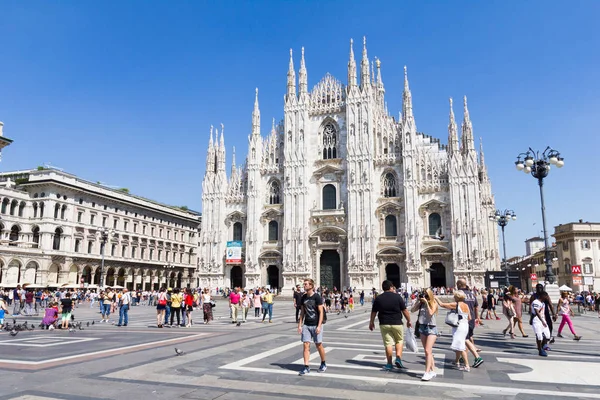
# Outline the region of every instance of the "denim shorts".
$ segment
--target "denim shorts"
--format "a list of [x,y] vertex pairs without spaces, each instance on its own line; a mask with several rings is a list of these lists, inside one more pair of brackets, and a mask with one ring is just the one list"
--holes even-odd
[[422,335],[428,336],[429,335],[438,335],[438,333],[437,326],[433,325],[419,325],[419,333]]

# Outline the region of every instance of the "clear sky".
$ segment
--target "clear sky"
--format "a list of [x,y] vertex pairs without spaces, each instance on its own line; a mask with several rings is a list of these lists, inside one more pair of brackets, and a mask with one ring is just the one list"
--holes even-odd
[[[549,144],[565,156],[565,168],[552,170],[546,182],[548,226],[580,219],[600,222],[600,210],[593,205],[600,194],[593,166],[598,157],[600,110],[598,1],[500,1],[361,2],[357,1],[229,1],[217,2],[175,1],[113,1],[90,2],[0,1],[0,118],[5,124],[4,133],[16,142],[3,152],[2,171],[30,168],[49,162],[83,178],[129,189],[133,193],[167,203],[201,210],[201,188],[210,125],[224,123],[228,163],[235,145],[239,164],[246,155],[255,87],[259,88],[263,136],[269,132],[272,118],[282,119],[289,49],[294,48],[298,68],[301,45],[305,47],[309,89],[327,72],[346,82],[349,39],[354,37],[358,56],[360,37],[367,36],[369,56],[381,59],[387,101],[394,116],[401,110],[403,66],[407,64],[418,130],[447,142],[448,97],[468,96],[475,137],[483,137],[486,159],[498,208],[513,208],[520,218],[506,229],[509,256],[524,254],[524,239],[541,234],[540,196],[535,180],[513,168],[516,155],[530,147],[542,150]],[[460,124],[462,109],[455,109]]]

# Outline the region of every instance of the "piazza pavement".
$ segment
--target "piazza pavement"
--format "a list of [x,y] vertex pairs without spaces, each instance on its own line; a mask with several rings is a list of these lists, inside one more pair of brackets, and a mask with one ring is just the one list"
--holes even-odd
[[[275,300],[273,324],[261,323],[251,309],[249,320],[239,327],[231,324],[226,300],[219,299],[215,308],[215,320],[209,325],[202,324],[202,311],[195,311],[196,324],[191,328],[156,328],[155,308],[146,306],[131,307],[129,327],[99,324],[98,308],[84,304],[75,310],[76,321],[82,321],[84,329],[73,332],[38,330],[19,332],[15,337],[0,331],[0,399],[39,400],[70,399],[280,399],[426,399],[439,398],[476,399],[600,399],[600,320],[594,312],[573,318],[577,333],[584,338],[579,342],[573,341],[569,332],[554,344],[548,358],[538,357],[531,327],[524,327],[530,338],[511,339],[501,335],[506,321],[484,321],[485,326],[476,328],[476,343],[482,350],[484,364],[468,373],[453,369],[454,353],[450,350],[451,330],[445,324],[433,350],[438,377],[426,383],[419,379],[424,369],[423,348],[417,353],[405,352],[403,359],[408,370],[381,371],[385,359],[380,334],[368,330],[370,302],[348,314],[330,314],[323,333],[328,367],[326,373],[317,373],[319,358],[312,346],[312,372],[306,376],[297,375],[303,364],[301,346],[296,329],[294,309],[291,300]],[[39,323],[40,317],[17,317],[18,322]],[[175,354],[175,346],[185,352],[180,357]]]

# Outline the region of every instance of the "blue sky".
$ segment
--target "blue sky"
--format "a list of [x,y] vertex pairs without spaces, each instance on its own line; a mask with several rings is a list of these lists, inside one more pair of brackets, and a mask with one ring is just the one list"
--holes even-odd
[[[541,234],[539,191],[534,179],[514,170],[515,156],[529,147],[542,150],[549,144],[565,156],[565,168],[552,170],[546,184],[548,222],[550,226],[580,219],[600,222],[600,211],[591,204],[600,195],[593,166],[598,154],[600,114],[598,67],[600,60],[600,36],[597,30],[600,2],[518,1],[447,1],[415,2],[301,1],[294,2],[240,1],[206,2],[184,1],[28,2],[6,1],[0,3],[0,118],[5,124],[4,133],[16,142],[3,152],[2,171],[30,168],[49,162],[83,178],[129,189],[133,193],[168,203],[201,210],[201,187],[210,125],[225,124],[228,162],[235,144],[239,163],[245,155],[255,88],[259,86],[263,135],[268,134],[272,118],[282,118],[289,48],[295,49],[297,68],[301,46],[305,46],[309,86],[315,85],[327,71],[345,82],[349,40],[367,36],[369,57],[380,57],[388,107],[395,116],[401,108],[403,65],[408,68],[418,130],[447,141],[448,97],[468,96],[475,137],[481,136],[498,208],[513,208],[520,218],[506,229],[509,256],[523,254],[525,238]],[[459,106],[454,110],[461,121],[463,117]]]

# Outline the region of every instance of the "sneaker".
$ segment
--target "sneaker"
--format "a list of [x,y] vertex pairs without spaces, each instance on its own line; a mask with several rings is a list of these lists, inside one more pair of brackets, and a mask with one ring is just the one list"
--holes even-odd
[[310,373],[310,368],[307,366],[306,366],[300,371],[299,375],[305,375]]
[[478,367],[484,362],[482,358],[480,357],[479,357],[475,359],[473,366],[473,368],[477,368]]
[[459,370],[463,371],[464,372],[470,372],[470,367],[465,365],[466,366],[460,366]]
[[547,352],[543,350],[542,349],[539,353],[539,356],[546,357],[548,356]]
[[556,337],[560,338],[564,338],[563,337],[559,332],[559,335],[558,333]]
[[318,372],[325,372],[327,370],[327,366],[325,362],[321,362],[320,366],[318,370]]
[[501,318],[500,317],[496,317],[496,320],[501,320]]
[[546,351],[550,351],[551,349],[547,344],[543,346],[543,350]]
[[54,330],[56,328],[52,325],[50,325],[48,329],[50,330]]
[[549,341],[550,344],[553,344],[555,342],[555,338],[553,337],[551,337]]
[[386,364],[382,369],[382,370],[387,371],[392,371],[393,369],[393,365],[391,364]]
[[581,336],[574,336],[573,340],[578,341],[583,337]]
[[430,372],[425,372],[421,378],[422,381],[428,381],[432,379],[433,377],[432,373]]
[[395,360],[395,366],[400,369],[406,369],[406,368],[403,364],[401,359],[398,356]]

